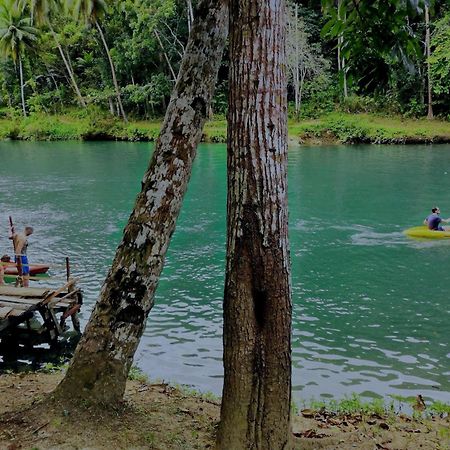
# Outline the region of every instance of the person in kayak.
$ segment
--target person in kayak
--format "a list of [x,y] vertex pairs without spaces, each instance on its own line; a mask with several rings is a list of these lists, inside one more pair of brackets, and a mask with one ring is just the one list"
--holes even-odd
[[15,255],[15,259],[16,265],[20,260],[22,267],[23,287],[29,287],[29,281],[30,269],[27,256],[28,238],[33,232],[33,228],[29,226],[25,227],[25,228],[23,233],[14,233],[10,238],[14,241]]
[[429,230],[440,231],[447,231],[439,224],[444,223],[449,223],[450,219],[442,219],[440,216],[440,211],[439,207],[433,207],[431,211],[432,211],[432,214],[425,218],[424,223],[428,228]]

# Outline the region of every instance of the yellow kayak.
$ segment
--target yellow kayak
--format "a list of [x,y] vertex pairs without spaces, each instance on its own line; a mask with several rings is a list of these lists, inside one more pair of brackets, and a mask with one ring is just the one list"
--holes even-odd
[[450,238],[450,230],[442,231],[429,230],[427,226],[417,226],[408,229],[403,232],[406,235],[410,237],[420,238],[435,239]]

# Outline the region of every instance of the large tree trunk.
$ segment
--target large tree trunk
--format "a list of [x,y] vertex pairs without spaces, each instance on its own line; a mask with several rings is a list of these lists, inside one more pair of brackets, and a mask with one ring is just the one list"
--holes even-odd
[[284,449],[290,447],[291,356],[291,299],[287,199],[287,119],[285,39],[285,0],[230,0],[230,85],[229,118],[227,257],[224,304],[224,383],[221,413],[217,442],[218,449]]
[[154,297],[164,260],[187,187],[193,162],[211,101],[228,29],[228,9],[226,0],[207,0],[200,2],[196,15],[196,20],[182,61],[179,75],[154,153],[142,183],[142,189],[124,232],[123,239],[117,250],[113,265],[102,288],[100,296],[66,375],[55,393],[60,396],[80,398],[95,402],[116,403],[122,399],[129,370],[138,344],[145,327],[147,317],[154,303]]
[[101,27],[97,20],[95,22],[96,27],[99,33],[106,52],[110,67],[113,82],[120,111],[120,113],[125,122],[127,122],[127,118],[123,106],[119,86],[117,80],[114,64],[111,56],[110,51],[105,38]]
[[24,117],[28,116],[27,115],[25,99],[24,90],[23,72],[23,68],[22,59],[19,53],[19,72],[20,82],[21,98],[23,113]]
[[430,62],[431,51],[430,50],[430,25],[429,12],[429,8],[425,3],[425,10],[426,32],[426,36],[425,43],[426,47],[427,69],[427,74],[428,96],[428,111],[427,115],[428,119],[433,119],[434,115],[433,113],[432,100],[432,88]]

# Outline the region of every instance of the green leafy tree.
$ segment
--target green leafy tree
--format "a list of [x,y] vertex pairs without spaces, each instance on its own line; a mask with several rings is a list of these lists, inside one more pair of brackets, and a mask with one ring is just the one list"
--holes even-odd
[[400,60],[411,72],[416,69],[417,61],[423,59],[420,43],[420,36],[414,26],[416,18],[423,12],[423,0],[363,0],[356,2],[352,0],[340,0],[338,10],[333,0],[322,0],[322,5],[329,19],[322,29],[322,36],[334,39],[338,39],[340,58],[346,61],[345,72],[348,76],[349,84],[354,77],[359,85],[367,90],[375,90],[382,85],[387,86],[392,73],[391,68],[392,64]]
[[50,31],[63,61],[68,75],[79,102],[85,108],[86,104],[82,96],[72,68],[59,41],[57,34],[52,25],[51,15],[61,13],[63,12],[63,2],[60,0],[19,0],[17,4],[19,8],[23,8],[28,7],[30,11],[32,20],[35,23],[39,26],[46,26]]
[[299,9],[297,4],[289,4],[288,13],[286,44],[287,64],[289,75],[289,80],[293,88],[294,94],[294,101],[296,117],[299,121],[302,102],[303,90],[305,79],[311,79],[316,77],[323,73],[328,66],[328,62],[323,57],[320,51],[320,45],[317,43],[311,43],[311,38],[304,21],[299,15]]
[[432,82],[433,92],[437,95],[446,100],[447,106],[450,102],[450,19],[450,11],[447,14],[435,23],[434,31],[431,43],[432,52],[429,58],[430,67],[430,71]]
[[[170,80],[173,88],[173,82],[178,72],[180,63],[185,47],[188,34],[184,11],[181,6],[172,0],[124,0],[126,1],[113,3],[110,10],[103,23],[106,37],[114,35],[113,57],[117,74],[119,80],[126,80],[128,84],[122,92],[124,104],[127,111],[147,116],[149,106],[159,114],[164,111],[167,99],[165,95],[159,97],[153,88],[155,79]],[[155,95],[149,95],[149,105],[145,105],[146,92],[154,91]],[[136,94],[141,97],[140,101],[136,104]]]
[[74,0],[71,4],[72,11],[76,19],[89,26],[91,25],[95,26],[98,31],[106,53],[110,67],[113,83],[115,89],[117,101],[119,106],[120,112],[124,120],[127,121],[127,118],[123,106],[114,64],[109,47],[107,43],[101,26],[99,21],[105,14],[108,6],[104,0]]
[[24,15],[24,11],[13,1],[6,0],[0,3],[0,52],[6,58],[11,57],[16,65],[18,62],[22,107],[24,116],[28,115],[27,114],[24,89],[23,60],[24,53],[28,50],[35,50],[38,37],[38,30],[31,25],[31,18]]

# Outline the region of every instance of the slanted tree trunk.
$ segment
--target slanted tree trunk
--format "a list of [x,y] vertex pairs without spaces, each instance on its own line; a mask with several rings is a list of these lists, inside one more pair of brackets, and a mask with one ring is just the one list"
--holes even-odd
[[[338,36],[337,41],[337,58],[338,72],[340,73],[342,68],[341,51],[341,43],[342,37],[340,36]],[[340,13],[339,14],[341,3],[341,2],[342,1],[338,0],[337,5],[337,11],[338,17]]]
[[113,99],[110,97],[108,97],[108,99],[109,109],[112,116],[115,116],[115,109]]
[[298,97],[298,111],[299,116],[297,117],[300,117],[300,113],[302,104],[302,96],[303,92],[304,82],[306,75],[306,70],[302,70],[301,73],[300,83]]
[[[345,58],[342,58],[342,64],[343,82],[343,86],[344,98],[347,98],[348,96],[347,77],[346,65]],[[343,41],[343,38],[342,39]]]
[[433,113],[432,100],[432,86],[431,77],[430,58],[431,54],[430,45],[431,47],[430,40],[430,27],[429,8],[427,4],[425,4],[425,11],[426,31],[426,35],[425,44],[426,48],[427,68],[427,74],[428,96],[428,108],[427,119],[433,119],[434,115]]
[[28,116],[27,115],[25,99],[24,90],[23,71],[23,67],[21,55],[19,54],[18,58],[19,60],[19,72],[20,82],[21,98],[23,113],[24,117]]
[[224,307],[224,382],[220,422],[217,439],[217,449],[285,449],[290,447],[291,353],[291,300],[287,197],[287,120],[285,34],[285,0],[230,0],[230,87],[228,135],[228,190],[227,255]]
[[155,28],[154,33],[160,46],[171,73],[174,81],[177,79],[175,78],[177,78],[172,66],[169,58],[166,52],[162,42],[159,35],[158,31]]
[[64,63],[66,70],[68,74],[74,90],[77,96],[79,102],[81,106],[85,108],[86,104],[82,96],[77,83],[73,72],[65,55],[61,45],[59,42],[55,32],[50,25],[50,30],[54,39],[61,57]]
[[228,29],[228,13],[227,0],[204,0],[199,4],[193,29],[182,61],[179,75],[153,155],[143,180],[141,192],[138,196],[110,271],[103,286],[97,303],[65,377],[54,393],[62,398],[77,398],[95,402],[114,404],[122,399],[129,370],[149,313],[154,303],[154,297],[164,260],[187,187],[193,162],[211,101]]
[[110,51],[105,38],[101,27],[97,20],[95,21],[95,25],[99,33],[106,52],[110,67],[113,83],[115,89],[117,100],[119,106],[120,114],[125,122],[128,122],[123,106],[119,86],[117,80],[114,64],[111,56]]
[[194,16],[192,2],[191,0],[186,0],[187,10],[187,15],[188,31],[190,34],[192,27],[192,25],[194,21]]
[[[345,59],[342,55],[342,49],[344,42],[344,38],[341,34],[338,38],[337,52],[338,56],[338,69],[339,73],[342,73],[343,89],[344,98],[348,97],[347,79],[346,70],[346,64]],[[341,0],[338,0],[338,6],[337,4],[338,12],[338,17],[341,18],[341,7],[342,3]],[[343,20],[346,20],[345,14]]]

